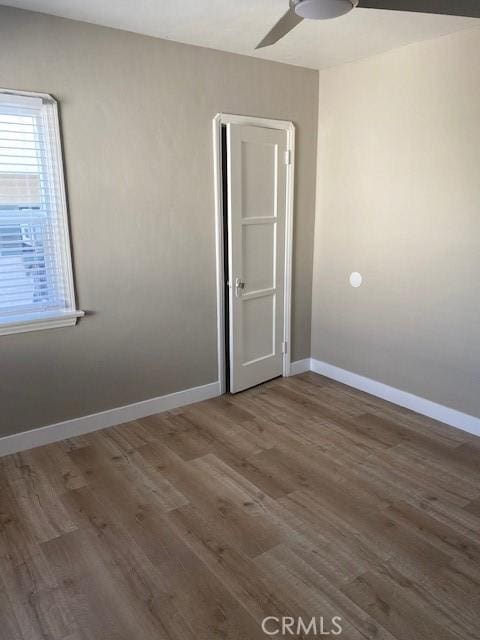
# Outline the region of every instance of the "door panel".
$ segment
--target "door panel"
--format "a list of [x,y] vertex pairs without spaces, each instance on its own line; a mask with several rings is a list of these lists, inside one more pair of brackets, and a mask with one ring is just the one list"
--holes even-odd
[[272,327],[274,326],[275,300],[275,294],[246,298],[242,301],[243,311],[243,364],[244,366],[274,355],[275,349],[275,337]]
[[243,247],[242,245],[243,253],[242,259],[243,265],[243,275],[250,291],[256,291],[264,289],[272,289],[275,285],[275,240],[276,224],[243,224]]
[[[275,145],[264,144],[250,140],[241,140],[242,181],[241,185],[242,197],[242,205],[241,209],[243,218],[250,217],[275,215],[275,196],[276,178],[275,163],[276,149]],[[249,129],[260,129],[257,127],[249,127]],[[248,127],[240,127],[244,130]],[[280,135],[285,136],[282,131]]]
[[234,393],[281,375],[283,370],[284,302],[286,191],[286,170],[285,157],[287,146],[287,133],[283,131],[259,127],[229,124],[227,128],[228,209],[229,241],[228,245],[230,294],[229,334],[230,338],[230,390]]

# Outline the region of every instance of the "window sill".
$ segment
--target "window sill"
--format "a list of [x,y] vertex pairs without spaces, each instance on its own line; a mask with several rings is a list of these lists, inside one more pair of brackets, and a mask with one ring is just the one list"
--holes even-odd
[[70,311],[66,312],[61,312],[41,313],[18,316],[13,316],[7,320],[0,320],[0,336],[19,333],[70,326],[74,326],[78,319],[85,315],[83,311]]

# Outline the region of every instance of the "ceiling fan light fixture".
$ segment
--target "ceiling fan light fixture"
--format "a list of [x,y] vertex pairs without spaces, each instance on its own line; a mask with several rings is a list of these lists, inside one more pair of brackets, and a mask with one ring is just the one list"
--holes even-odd
[[318,20],[335,18],[345,14],[352,10],[357,3],[350,0],[300,0],[294,7],[296,14],[307,19],[316,19]]

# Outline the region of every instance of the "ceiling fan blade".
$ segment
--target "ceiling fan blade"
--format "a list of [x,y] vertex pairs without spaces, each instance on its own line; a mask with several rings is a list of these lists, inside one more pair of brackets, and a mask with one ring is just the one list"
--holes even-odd
[[383,9],[388,10],[418,12],[478,18],[480,18],[480,0],[360,0],[358,7],[363,8]]
[[297,15],[292,7],[287,12],[275,25],[270,31],[255,48],[257,49],[273,45],[298,25],[303,19],[303,18]]

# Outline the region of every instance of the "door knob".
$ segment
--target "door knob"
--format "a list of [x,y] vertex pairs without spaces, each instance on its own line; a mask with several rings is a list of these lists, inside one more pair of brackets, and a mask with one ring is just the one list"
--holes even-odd
[[237,298],[239,295],[239,293],[240,291],[245,289],[245,282],[242,281],[241,278],[237,277],[235,280],[235,285]]

